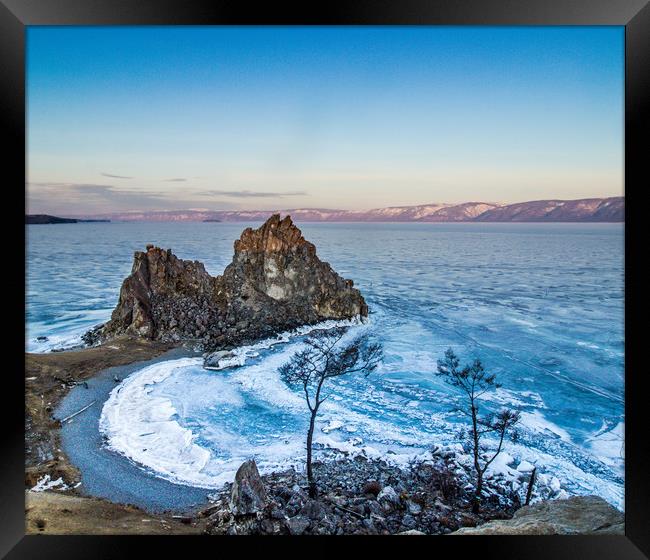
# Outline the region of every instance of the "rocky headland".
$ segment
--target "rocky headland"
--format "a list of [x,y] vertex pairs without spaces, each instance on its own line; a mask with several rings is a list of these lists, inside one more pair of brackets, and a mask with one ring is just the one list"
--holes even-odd
[[[26,464],[25,484],[28,489],[29,532],[93,533],[93,512],[107,519],[139,516],[138,510],[84,496],[79,486],[80,474],[61,449],[60,434],[61,422],[53,417],[54,410],[71,388],[80,385],[104,370],[150,359],[178,346],[221,351],[301,326],[332,319],[345,319],[368,316],[367,305],[352,281],[341,278],[329,265],[318,258],[314,245],[306,240],[290,218],[273,215],[258,229],[247,228],[235,243],[233,260],[221,276],[211,277],[200,262],[179,259],[172,252],[149,245],[145,252],[136,252],[132,272],[123,282],[118,302],[110,321],[91,330],[83,337],[86,345],[49,353],[26,355],[25,380],[26,384],[25,439]],[[125,525],[117,532],[146,533],[151,524],[143,519],[141,523]],[[173,517],[163,515],[156,517],[164,528]],[[59,502],[66,511],[66,519],[58,520]],[[42,491],[29,490],[48,485],[48,481],[59,483]]]
[[89,219],[69,218],[65,218],[42,214],[37,214],[33,215],[25,215],[25,225],[36,224],[59,224],[82,223],[109,222],[111,221],[108,219]]
[[136,251],[131,274],[123,281],[117,305],[109,322],[88,332],[84,338],[87,343],[104,342],[120,335],[130,335],[163,342],[195,341],[206,351],[229,349],[299,327],[333,319],[338,320],[367,316],[368,308],[361,293],[353,285],[353,281],[341,278],[329,264],[318,259],[315,246],[304,238],[289,216],[283,219],[277,214],[272,216],[258,229],[247,228],[235,243],[233,260],[220,276],[212,277],[200,262],[179,259],[171,251],[149,245],[145,252]]
[[25,215],[25,225],[34,224],[59,224],[76,223],[79,221],[77,219],[67,218],[63,218],[49,215],[41,214],[35,215]]

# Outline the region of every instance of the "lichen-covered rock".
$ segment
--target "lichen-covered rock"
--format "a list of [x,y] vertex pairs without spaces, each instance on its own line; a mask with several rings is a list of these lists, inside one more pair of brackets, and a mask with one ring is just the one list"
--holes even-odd
[[211,277],[200,262],[179,259],[171,252],[148,244],[146,252],[136,252],[131,274],[124,280],[117,305],[109,321],[95,334],[102,340],[125,334],[171,342],[199,340],[207,350],[224,349],[273,335],[283,331],[329,319],[347,319],[368,314],[368,308],[359,290],[354,288],[352,280],[343,279],[329,265],[318,258],[313,244],[307,241],[288,215],[282,220],[277,213],[256,230],[248,228],[235,243],[233,260],[221,276]]
[[267,494],[265,488],[258,471],[257,466],[254,460],[248,460],[241,465],[236,473],[231,495],[230,508],[234,515],[249,515],[254,514],[262,510],[266,506]]
[[461,535],[490,535],[513,534],[541,535],[570,534],[624,534],[624,518],[623,514],[600,497],[594,496],[577,496],[566,499],[543,501],[517,510],[512,519],[492,521],[477,527],[461,529],[452,534]]

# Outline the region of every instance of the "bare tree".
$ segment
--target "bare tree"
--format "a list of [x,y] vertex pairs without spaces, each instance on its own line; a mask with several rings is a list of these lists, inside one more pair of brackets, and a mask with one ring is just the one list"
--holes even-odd
[[[501,451],[506,432],[515,426],[520,420],[519,412],[509,409],[502,409],[498,413],[479,416],[478,399],[487,392],[500,387],[494,374],[487,374],[480,360],[477,359],[461,368],[459,360],[451,348],[446,351],[443,359],[438,360],[437,367],[437,374],[444,377],[449,384],[460,389],[467,398],[468,409],[459,409],[471,418],[471,427],[469,433],[469,438],[473,456],[474,468],[476,475],[476,485],[472,508],[473,513],[478,513],[480,509],[484,474]],[[498,440],[498,447],[491,454],[481,442],[484,435],[494,433]]]
[[355,373],[368,375],[376,368],[383,356],[382,345],[370,342],[368,335],[361,335],[348,342],[343,340],[347,328],[331,329],[314,331],[306,340],[306,348],[296,354],[285,364],[279,370],[283,380],[289,384],[301,387],[304,393],[304,397],[310,412],[310,420],[307,435],[307,475],[309,486],[309,494],[313,499],[318,493],[312,470],[312,445],[315,422],[320,405],[328,398],[322,393],[325,380]]

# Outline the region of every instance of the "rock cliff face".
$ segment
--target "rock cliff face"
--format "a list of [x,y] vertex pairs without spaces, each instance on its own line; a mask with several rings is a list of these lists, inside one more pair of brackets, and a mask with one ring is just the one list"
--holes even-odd
[[122,334],[127,334],[165,341],[198,340],[209,350],[250,342],[288,329],[329,319],[346,319],[358,316],[367,316],[367,306],[360,292],[353,287],[353,282],[342,278],[327,264],[318,258],[313,244],[306,241],[289,216],[282,219],[276,213],[258,229],[247,228],[235,243],[233,260],[221,276],[211,277],[200,262],[179,259],[172,252],[149,245],[146,252],[136,252],[131,275],[124,280],[117,305],[110,321],[95,334],[103,341]]

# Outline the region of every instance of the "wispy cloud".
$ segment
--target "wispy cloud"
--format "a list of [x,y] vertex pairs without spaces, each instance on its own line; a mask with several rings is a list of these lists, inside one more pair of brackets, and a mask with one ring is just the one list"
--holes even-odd
[[133,177],[117,175],[113,174],[105,173],[102,172],[101,175],[105,177],[111,178],[126,179],[133,179]]
[[27,182],[28,208],[31,213],[48,213],[56,215],[76,215],[126,211],[153,211],[176,210],[208,206],[215,210],[236,209],[241,205],[236,202],[247,200],[280,199],[287,197],[307,195],[305,191],[266,192],[247,190],[224,190],[212,189],[204,190],[181,187],[172,189],[167,188],[123,187],[113,184],[80,183],[68,182]]
[[[30,213],[47,213],[64,216],[126,211],[156,211],[185,209],[204,205],[206,201],[191,191],[184,192],[137,188],[123,188],[110,184],[47,182],[29,182],[27,186],[27,205]],[[232,209],[234,203],[222,200],[211,201],[220,209]]]
[[164,182],[183,182],[187,180],[186,178],[169,178],[171,179],[166,179],[162,181]]
[[267,192],[244,190],[233,191],[219,190],[205,190],[196,193],[200,196],[218,196],[234,198],[279,198],[295,196],[306,196],[308,193],[304,191],[278,192]]
[[30,211],[47,211],[53,213],[65,214],[83,213],[90,210],[99,212],[104,211],[174,207],[179,202],[166,199],[167,193],[154,191],[117,188],[115,185],[83,183],[27,183],[28,204]]

